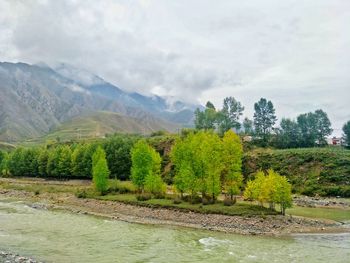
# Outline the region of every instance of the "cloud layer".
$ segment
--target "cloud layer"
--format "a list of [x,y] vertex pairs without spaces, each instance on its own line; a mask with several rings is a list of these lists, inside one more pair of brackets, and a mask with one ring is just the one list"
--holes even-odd
[[298,1],[294,0],[276,1],[269,0],[225,1],[198,0],[168,1],[145,0],[135,1],[112,1],[76,0],[66,1],[2,0],[0,4],[0,61],[44,62],[50,64],[64,62],[93,72],[126,90],[175,96],[187,101],[199,101],[203,103],[210,99],[219,107],[224,96],[234,96],[246,106],[246,116],[252,116],[253,103],[263,96],[274,101],[278,116],[294,117],[300,113],[321,108],[327,111],[338,134],[343,123],[350,118],[349,102],[350,98],[350,0],[336,0]]

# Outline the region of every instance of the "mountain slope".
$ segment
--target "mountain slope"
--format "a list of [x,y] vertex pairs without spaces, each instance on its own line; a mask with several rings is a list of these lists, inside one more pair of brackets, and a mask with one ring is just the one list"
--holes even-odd
[[146,96],[136,92],[130,93],[124,91],[118,87],[104,80],[98,76],[81,69],[78,69],[72,66],[65,64],[60,64],[53,69],[63,76],[73,80],[74,82],[93,94],[110,99],[126,106],[139,108],[156,116],[185,126],[189,126],[193,125],[194,115],[194,111],[197,107],[201,108],[203,106],[193,104],[185,103],[172,97],[161,97],[156,95]]
[[165,123],[164,119],[174,122],[183,124],[183,120],[193,118],[193,111],[189,109],[184,109],[186,118],[182,118],[183,111],[178,111],[182,107],[187,108],[179,102],[175,102],[179,107],[172,111],[169,104],[166,104],[166,99],[159,97],[148,97],[138,94],[130,94],[96,76],[86,72],[81,73],[78,69],[72,72],[64,67],[56,71],[46,66],[31,65],[23,63],[12,63],[2,62],[0,66],[0,141],[15,142],[27,138],[34,138],[43,135],[63,123],[75,117],[98,111],[116,112],[122,115],[143,120],[143,126],[151,125],[157,128],[169,127],[169,124],[163,125],[157,125],[157,123]]
[[65,122],[44,136],[38,139],[38,141],[43,142],[50,140],[57,140],[66,141],[79,139],[98,138],[104,137],[107,134],[121,133],[138,134],[149,134],[155,131],[162,130],[170,131],[174,132],[179,126],[153,118],[143,119],[137,119],[110,112],[95,112],[90,114],[81,116],[77,116],[66,122]]

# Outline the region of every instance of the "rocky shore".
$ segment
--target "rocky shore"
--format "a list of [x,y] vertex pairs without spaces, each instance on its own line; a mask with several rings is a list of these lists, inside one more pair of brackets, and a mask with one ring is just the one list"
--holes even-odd
[[301,196],[297,196],[293,198],[293,203],[299,206],[308,207],[322,207],[343,208],[349,208],[350,206],[350,202],[346,201],[345,201],[341,198],[331,198],[315,197]]
[[38,195],[28,192],[13,190],[0,190],[0,197],[5,198],[12,198],[24,200],[31,203],[32,207],[38,209],[58,209],[81,214],[87,214],[105,217],[112,219],[135,223],[162,225],[170,225],[196,228],[240,234],[263,235],[284,235],[294,233],[321,232],[346,232],[350,230],[335,221],[317,220],[292,216],[282,216],[278,215],[270,216],[258,216],[250,217],[219,215],[220,214],[204,214],[187,211],[162,208],[156,208],[136,206],[114,201],[104,201],[92,199],[80,199],[69,193],[45,193]]
[[8,252],[0,251],[0,263],[42,263],[39,261],[37,261],[31,258],[21,256],[17,254],[10,253]]

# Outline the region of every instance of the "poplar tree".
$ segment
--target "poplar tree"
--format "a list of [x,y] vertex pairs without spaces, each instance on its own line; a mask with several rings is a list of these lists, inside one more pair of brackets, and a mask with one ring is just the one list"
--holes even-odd
[[110,172],[107,164],[105,151],[99,145],[93,155],[92,160],[92,168],[93,182],[95,190],[102,194],[106,193],[108,189],[108,180]]
[[143,192],[145,189],[145,184],[147,185],[146,190],[153,193],[157,194],[162,192],[163,187],[161,184],[162,180],[160,176],[160,172],[161,158],[158,152],[155,151],[152,147],[147,144],[145,140],[139,140],[134,146],[131,151],[132,166],[131,169],[131,178],[133,183],[138,187],[139,191]]

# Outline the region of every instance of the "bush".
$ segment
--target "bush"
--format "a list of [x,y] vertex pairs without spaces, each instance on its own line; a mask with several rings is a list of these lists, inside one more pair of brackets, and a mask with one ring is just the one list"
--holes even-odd
[[229,198],[225,198],[223,202],[224,206],[231,206],[235,204],[237,200],[236,197],[233,199]]
[[151,194],[147,193],[142,193],[137,195],[136,194],[136,199],[139,201],[146,201],[151,199],[152,198]]
[[178,204],[182,203],[182,200],[180,198],[176,197],[173,201],[174,204]]
[[201,201],[203,205],[207,205],[212,204],[216,201],[207,197],[203,197]]
[[120,184],[119,180],[109,180],[109,184],[108,191],[110,193],[115,193],[119,192],[119,182]]
[[109,187],[108,192],[115,193],[123,194],[130,193],[134,193],[136,192],[136,188],[131,181],[120,181],[117,179],[112,179],[110,180],[109,181]]

